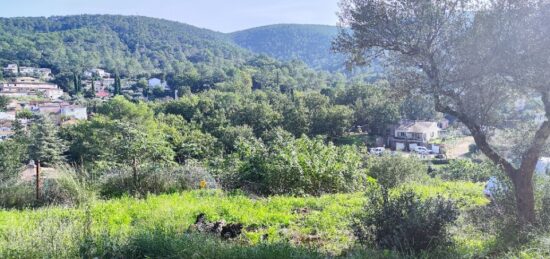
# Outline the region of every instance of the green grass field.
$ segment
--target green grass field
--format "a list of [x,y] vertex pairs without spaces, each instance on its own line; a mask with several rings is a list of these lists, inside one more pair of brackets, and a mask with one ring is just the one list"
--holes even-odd
[[[239,258],[244,256],[257,258],[274,257],[315,257],[345,255],[354,248],[355,240],[350,226],[355,214],[361,212],[367,200],[364,193],[344,194],[300,198],[280,196],[254,199],[241,194],[231,194],[218,191],[193,191],[169,195],[153,196],[140,200],[128,197],[106,201],[96,200],[78,208],[51,207],[33,210],[19,210],[0,211],[0,258],[51,258],[98,257],[194,257],[198,258],[227,257]],[[444,182],[433,180],[423,184],[414,184],[407,186],[423,197],[445,196],[459,201],[463,210],[486,204],[487,200],[483,197],[481,185],[464,182]],[[244,223],[245,233],[238,240],[229,242],[187,233],[188,228],[200,212],[205,213],[209,220],[221,220]],[[268,234],[267,242],[259,240],[263,234]]]

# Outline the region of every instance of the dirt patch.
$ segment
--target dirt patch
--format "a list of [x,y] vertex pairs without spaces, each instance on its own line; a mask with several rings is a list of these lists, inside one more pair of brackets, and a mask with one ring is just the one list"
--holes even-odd
[[451,143],[446,144],[447,148],[447,157],[451,159],[454,159],[466,156],[469,153],[469,149],[470,145],[475,144],[473,137],[465,137],[456,140]]

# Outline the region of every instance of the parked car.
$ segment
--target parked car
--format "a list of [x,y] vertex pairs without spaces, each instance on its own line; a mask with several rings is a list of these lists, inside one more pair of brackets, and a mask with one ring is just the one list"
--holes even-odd
[[377,148],[372,148],[368,151],[372,154],[377,155],[381,155],[385,152],[385,148],[383,147],[375,147]]
[[431,150],[430,150],[425,147],[421,146],[417,146],[413,151],[417,153],[422,155],[426,155],[431,154]]

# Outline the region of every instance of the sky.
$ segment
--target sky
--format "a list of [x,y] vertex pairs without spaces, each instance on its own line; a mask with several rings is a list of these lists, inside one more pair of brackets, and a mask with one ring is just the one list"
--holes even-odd
[[335,25],[337,22],[338,0],[25,0],[21,1],[7,0],[0,0],[0,17],[39,16],[86,14],[109,14],[140,15],[167,19],[182,22],[200,27],[223,32],[230,32],[265,25],[282,23],[321,24]]

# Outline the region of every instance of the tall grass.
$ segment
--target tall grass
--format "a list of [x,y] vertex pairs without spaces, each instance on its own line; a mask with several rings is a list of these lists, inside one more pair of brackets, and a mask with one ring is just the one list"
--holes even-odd
[[[350,225],[355,215],[364,208],[366,201],[364,193],[327,195],[319,197],[293,197],[277,196],[259,199],[250,198],[241,194],[234,194],[211,190],[203,190],[148,197],[140,200],[128,196],[106,201],[93,201],[73,208],[49,207],[38,209],[0,211],[0,258],[94,258],[143,258],[147,257],[180,258],[314,258],[338,255],[354,255],[347,252],[356,245]],[[243,235],[235,241],[223,241],[213,237],[188,233],[188,229],[199,213],[206,213],[209,220],[224,220],[228,222],[241,222],[245,227]],[[482,196],[482,187],[472,184],[465,192],[456,191],[450,196],[477,200]],[[455,190],[463,183],[456,183]],[[260,238],[267,234],[267,241]],[[438,186],[442,183],[430,183]],[[430,193],[424,196],[438,195]]]

